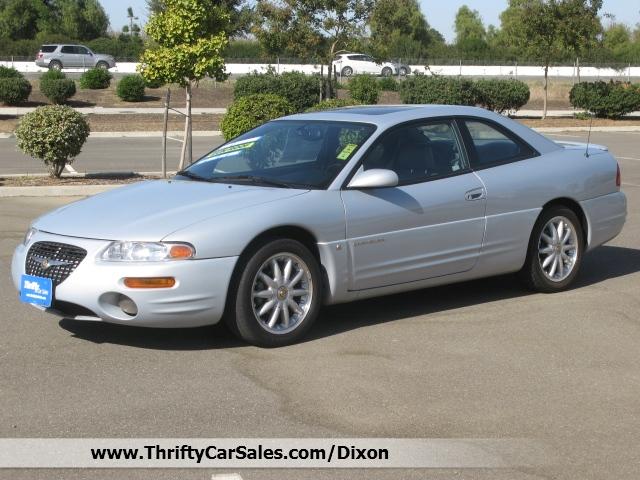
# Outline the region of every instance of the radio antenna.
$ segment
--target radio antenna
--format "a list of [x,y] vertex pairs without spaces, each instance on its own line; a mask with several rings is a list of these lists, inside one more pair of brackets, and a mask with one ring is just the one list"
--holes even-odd
[[586,146],[585,157],[589,158],[589,150],[590,136],[592,127],[593,119],[593,115],[594,114],[590,113],[590,121],[589,125],[587,141]]

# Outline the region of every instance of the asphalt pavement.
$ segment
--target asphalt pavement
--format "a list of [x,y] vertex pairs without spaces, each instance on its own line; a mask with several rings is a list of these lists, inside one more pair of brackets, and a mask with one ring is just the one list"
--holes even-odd
[[[9,277],[10,254],[33,218],[74,198],[0,198],[0,437],[328,437],[525,438],[538,440],[554,452],[550,465],[530,468],[412,470],[238,470],[244,479],[375,479],[608,480],[637,478],[640,453],[640,157],[635,153],[640,134],[621,134],[592,134],[592,141],[609,145],[619,157],[629,206],[628,222],[619,238],[587,255],[574,288],[556,295],[532,294],[521,287],[510,275],[325,308],[305,343],[274,350],[264,350],[240,344],[221,327],[175,330],[153,330],[57,319],[20,303]],[[212,470],[0,470],[1,479],[102,478],[137,479],[211,479]],[[557,138],[581,140],[583,135]]]

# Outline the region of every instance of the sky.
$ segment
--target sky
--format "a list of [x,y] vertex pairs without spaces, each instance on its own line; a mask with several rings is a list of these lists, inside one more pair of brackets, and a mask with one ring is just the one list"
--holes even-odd
[[[453,26],[455,15],[460,6],[466,4],[471,8],[479,11],[486,26],[492,24],[499,26],[499,15],[506,7],[508,0],[420,0],[422,9],[430,25],[442,33],[447,41],[452,41],[455,36]],[[128,25],[126,14],[128,5],[132,7],[136,16],[140,17],[139,23],[144,25],[147,15],[146,0],[102,0],[101,2],[109,16],[112,29],[119,32],[124,24]],[[633,26],[640,21],[640,0],[604,0],[601,12],[614,14],[617,21],[626,23]]]

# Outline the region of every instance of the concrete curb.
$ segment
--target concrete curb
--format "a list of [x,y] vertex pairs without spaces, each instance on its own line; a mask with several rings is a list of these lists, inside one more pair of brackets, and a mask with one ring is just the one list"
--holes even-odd
[[0,187],[0,198],[17,197],[35,197],[58,196],[87,196],[92,195],[106,191],[125,185],[126,184],[110,184],[108,185],[73,185],[51,186],[36,186],[14,187]]
[[584,126],[579,126],[577,127],[544,127],[534,128],[532,129],[540,133],[576,132],[587,132],[590,130],[593,132],[608,132],[613,133],[618,132],[622,133],[627,132],[640,132],[640,126],[596,126],[592,127]]

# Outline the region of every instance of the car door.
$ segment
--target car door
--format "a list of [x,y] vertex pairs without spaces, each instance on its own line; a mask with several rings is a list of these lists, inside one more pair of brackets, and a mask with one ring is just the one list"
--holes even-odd
[[79,56],[76,51],[76,47],[71,45],[64,45],[61,49],[61,55],[60,59],[62,63],[65,68],[74,68],[80,66],[79,60]]
[[485,225],[485,190],[480,178],[471,171],[455,124],[449,120],[413,122],[396,127],[382,134],[366,154],[358,169],[384,168],[395,171],[399,178],[399,186],[361,190],[345,188],[342,192],[346,218],[346,233],[350,259],[350,290],[359,290],[410,282],[467,271],[474,267],[481,248]]
[[373,58],[369,56],[363,56],[363,68],[368,74],[372,74],[379,75],[382,69],[381,65],[377,64]]
[[76,52],[78,57],[78,61],[81,67],[86,68],[90,68],[94,67],[94,60],[93,55],[86,47],[80,46],[76,46]]

